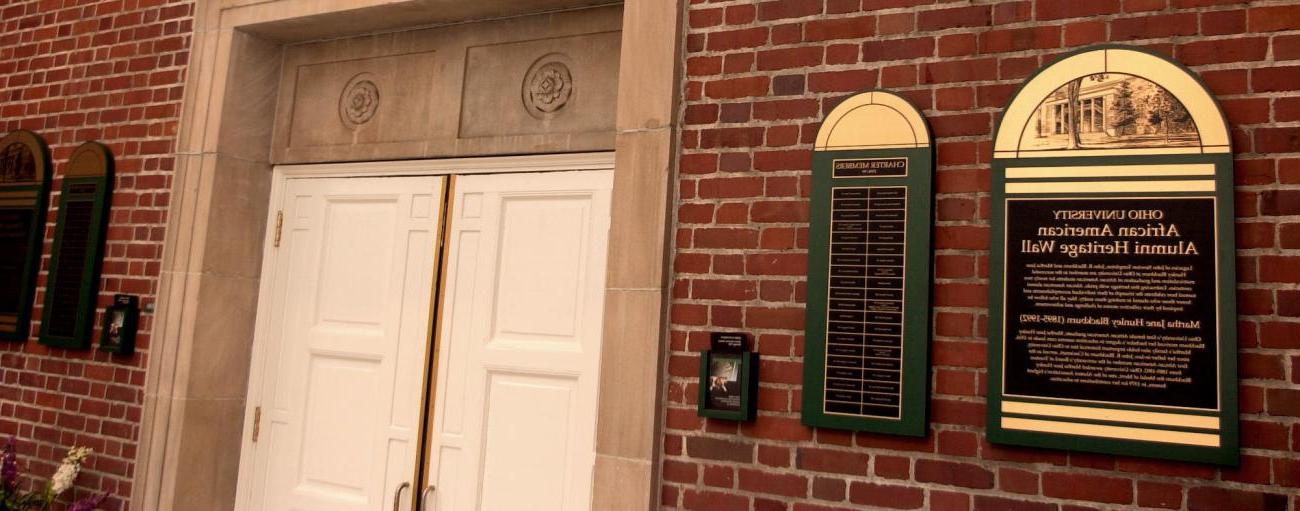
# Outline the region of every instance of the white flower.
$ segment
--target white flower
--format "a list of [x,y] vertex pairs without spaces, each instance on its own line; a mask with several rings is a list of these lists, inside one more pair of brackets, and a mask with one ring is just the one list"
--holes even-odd
[[50,481],[50,488],[49,492],[51,496],[56,496],[62,493],[71,487],[77,476],[82,462],[91,454],[92,449],[84,447],[74,447],[70,449]]

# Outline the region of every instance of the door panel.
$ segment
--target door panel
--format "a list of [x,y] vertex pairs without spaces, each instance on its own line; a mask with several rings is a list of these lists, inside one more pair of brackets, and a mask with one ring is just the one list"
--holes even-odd
[[582,510],[590,506],[604,282],[612,172],[606,171],[457,177],[452,206],[437,383],[429,446],[429,478],[438,486],[436,509],[461,511]]
[[259,342],[269,342],[258,393],[263,396],[260,440],[253,445],[247,509],[322,511],[372,511],[391,508],[394,488],[413,477],[417,463],[422,393],[430,323],[429,318],[444,181],[441,177],[289,179],[284,188],[284,222],[281,246],[267,253],[274,259],[264,330],[259,332]]

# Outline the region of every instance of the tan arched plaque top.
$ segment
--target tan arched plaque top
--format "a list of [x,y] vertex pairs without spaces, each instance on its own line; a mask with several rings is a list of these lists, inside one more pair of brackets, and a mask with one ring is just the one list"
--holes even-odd
[[77,147],[70,156],[65,171],[65,176],[82,176],[89,177],[104,176],[109,173],[112,163],[112,156],[110,150],[103,144],[89,140]]
[[825,118],[818,132],[815,150],[849,150],[929,147],[931,143],[929,131],[920,113],[907,100],[893,93],[882,91],[868,91],[848,98],[833,109]]
[[26,130],[15,130],[0,139],[0,185],[31,185],[43,183],[49,179],[49,151],[43,139],[33,132]]
[[995,158],[1171,154],[1230,153],[1230,135],[1221,111],[1213,97],[1189,70],[1161,56],[1139,49],[1112,46],[1088,49],[1066,56],[1042,69],[1028,80],[1012,99],[999,124],[994,143]]

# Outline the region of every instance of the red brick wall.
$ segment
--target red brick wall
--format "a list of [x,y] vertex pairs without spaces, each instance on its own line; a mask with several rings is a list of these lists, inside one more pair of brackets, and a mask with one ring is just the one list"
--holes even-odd
[[[748,510],[828,511],[866,507],[946,510],[1028,510],[1122,509],[1259,510],[1300,506],[1300,303],[1300,14],[1296,1],[1168,0],[1053,0],[992,2],[917,0],[691,0],[688,19],[667,396],[662,489],[663,507],[713,511]],[[1238,468],[990,445],[984,435],[991,134],[995,120],[1020,82],[1058,53],[1103,41],[1149,47],[1189,65],[1205,79],[1228,113],[1236,154],[1243,464]],[[799,424],[808,209],[810,149],[821,116],[850,93],[876,87],[900,91],[929,117],[937,142],[933,315],[931,432],[923,439],[807,428]],[[694,413],[698,356],[713,329],[752,331],[762,357],[758,420],[750,423],[700,419]]]
[[[116,157],[116,174],[99,301],[102,309],[116,292],[140,295],[144,305],[155,302],[181,101],[192,28],[192,7],[188,0],[26,0],[0,4],[0,133],[21,128],[40,133],[51,146],[55,176],[39,285],[45,285],[60,179],[71,150],[88,139],[107,143]],[[0,436],[17,436],[29,471],[47,479],[69,445],[91,446],[95,451],[79,480],[77,495],[93,491],[111,491],[115,496],[103,509],[121,509],[130,491],[142,410],[145,369],[151,338],[152,316],[142,314],[135,356],[114,357],[87,350],[48,349],[35,341],[44,289],[38,289],[31,338],[27,343],[0,343]]]

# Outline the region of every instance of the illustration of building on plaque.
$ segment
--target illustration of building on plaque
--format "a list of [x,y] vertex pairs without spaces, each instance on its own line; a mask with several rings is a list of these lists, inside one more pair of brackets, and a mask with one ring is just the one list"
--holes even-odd
[[1127,74],[1105,73],[1081,77],[1062,86],[1047,96],[1033,116],[1032,125],[1025,130],[1021,145],[1022,150],[1106,149],[1196,146],[1200,144],[1198,132],[1190,113],[1172,94],[1158,85],[1143,78]]

